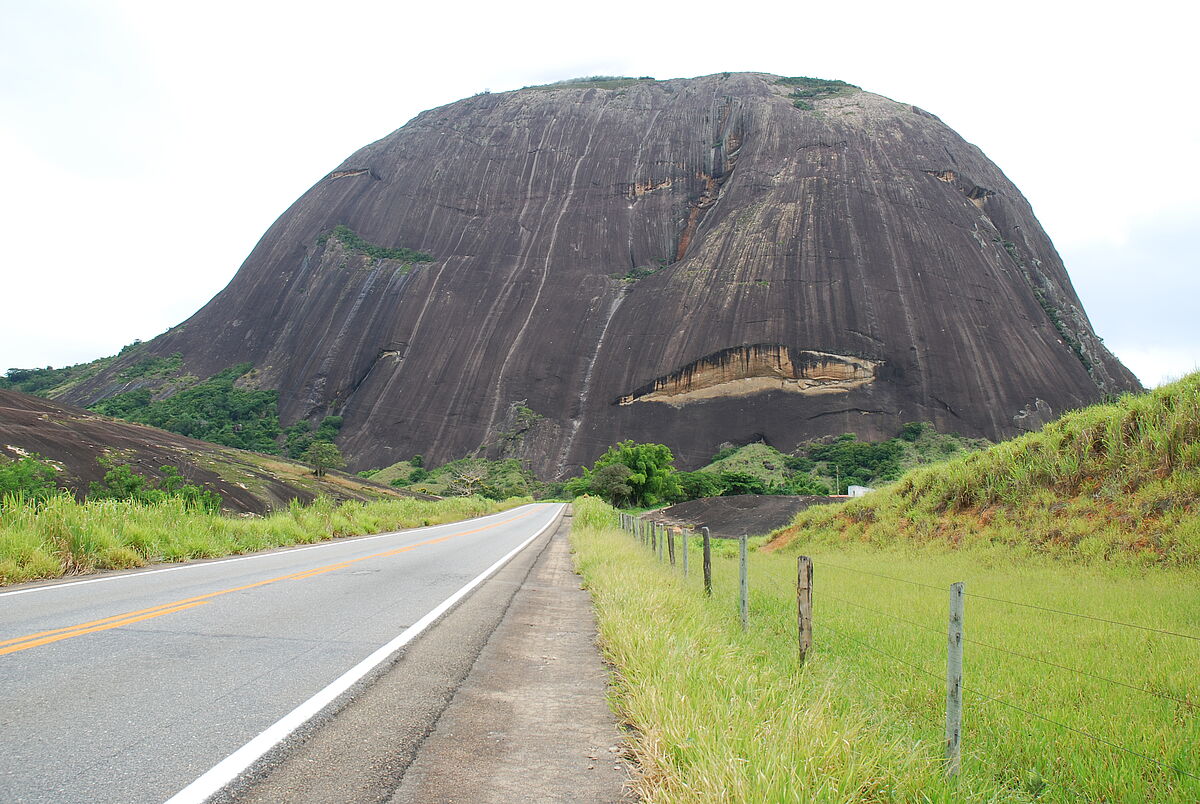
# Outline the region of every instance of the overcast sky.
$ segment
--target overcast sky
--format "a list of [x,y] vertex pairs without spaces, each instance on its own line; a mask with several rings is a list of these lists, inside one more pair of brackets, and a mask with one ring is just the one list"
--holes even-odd
[[1195,28],[1182,3],[819,3],[604,2],[600,3],[224,2],[0,0],[0,215],[3,221],[0,368],[67,365],[114,353],[136,339],[147,340],[188,317],[228,283],[261,234],[296,198],[356,149],[387,134],[421,111],[488,89],[494,92],[583,75],[606,74],[673,78],[743,70],[837,78],[931,111],[984,151],[1021,188],[1062,255],[1098,334],[1148,386],[1200,368],[1200,196],[1200,102],[1196,100]]

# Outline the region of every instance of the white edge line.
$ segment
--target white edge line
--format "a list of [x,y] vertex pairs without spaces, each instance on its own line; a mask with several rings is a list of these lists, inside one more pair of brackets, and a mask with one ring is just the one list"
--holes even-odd
[[326,707],[399,649],[416,637],[456,603],[560,520],[557,514],[542,528],[462,587],[421,618],[324,688],[171,797],[165,804],[201,804],[232,782],[260,758]]
[[321,543],[295,547],[276,548],[266,552],[257,552],[253,554],[212,561],[196,561],[172,567],[128,572],[124,574],[77,580],[0,592],[0,597],[45,591],[67,587],[146,576],[161,573],[215,566],[221,564],[265,558],[290,552],[292,553],[343,545],[353,542],[363,542],[408,533],[417,533],[442,528],[457,526],[470,521],[481,521],[517,510],[525,506],[518,507],[471,519],[415,528],[390,531],[379,534],[348,538],[344,537],[333,537]]

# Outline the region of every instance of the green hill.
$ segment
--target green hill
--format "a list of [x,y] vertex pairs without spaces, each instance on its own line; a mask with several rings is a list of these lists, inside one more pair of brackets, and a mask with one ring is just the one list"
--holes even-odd
[[1042,430],[936,466],[910,471],[894,485],[842,506],[806,510],[772,542],[779,548],[803,535],[806,541],[923,542],[940,541],[950,545],[996,543],[1059,557],[1133,560],[1141,563],[1194,564],[1200,561],[1200,372],[1151,392],[1072,412]]

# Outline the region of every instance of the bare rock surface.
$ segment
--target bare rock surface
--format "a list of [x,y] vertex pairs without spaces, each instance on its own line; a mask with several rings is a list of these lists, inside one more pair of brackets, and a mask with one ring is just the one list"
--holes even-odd
[[[399,130],[353,154],[292,205],[265,234],[228,287],[193,317],[149,344],[151,355],[182,354],[186,371],[203,378],[243,360],[253,362],[257,387],[279,389],[282,422],[342,415],[340,445],[354,470],[387,465],[420,452],[437,464],[487,445],[508,444],[543,477],[564,476],[622,438],[667,443],[686,469],[701,465],[721,442],[765,441],[785,451],[808,439],[851,431],[866,439],[890,438],[905,421],[930,421],[940,430],[996,440],[1019,432],[1013,418],[1039,400],[1058,412],[1140,386],[1094,334],[1059,256],[1020,192],[992,162],[933,115],[914,106],[855,89],[796,105],[792,85],[764,73],[725,73],[692,79],[563,85],[476,96],[422,113]],[[110,393],[129,356],[69,391],[68,400],[88,404]],[[340,224],[381,249],[418,249],[432,261],[362,247],[330,234]],[[518,430],[510,429],[516,407],[532,411]]]
[[712,536],[730,538],[746,535],[765,535],[791,523],[796,514],[812,506],[842,502],[849,498],[807,495],[759,495],[747,494],[702,498],[691,500],[644,514],[642,518],[669,526],[696,529],[708,527]]

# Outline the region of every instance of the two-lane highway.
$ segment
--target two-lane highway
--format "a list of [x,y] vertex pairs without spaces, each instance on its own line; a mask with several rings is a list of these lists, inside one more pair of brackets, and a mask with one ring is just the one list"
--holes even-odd
[[202,799],[390,656],[476,583],[557,521],[561,505],[538,504],[464,522],[217,561],[0,592],[0,802],[157,802],[184,791],[179,801]]

